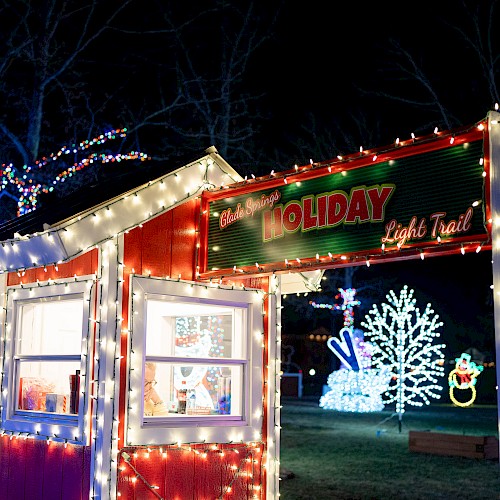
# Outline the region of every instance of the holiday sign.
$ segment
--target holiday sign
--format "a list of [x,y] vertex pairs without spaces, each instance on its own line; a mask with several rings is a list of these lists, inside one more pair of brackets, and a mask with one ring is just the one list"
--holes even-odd
[[227,196],[209,202],[208,236],[206,262],[206,270],[251,266],[259,262],[268,263],[309,258],[319,255],[345,255],[414,247],[424,248],[430,245],[456,243],[474,238],[486,239],[484,187],[483,140],[475,140],[410,156],[405,156],[383,162],[377,162],[320,176],[273,184],[267,189]]

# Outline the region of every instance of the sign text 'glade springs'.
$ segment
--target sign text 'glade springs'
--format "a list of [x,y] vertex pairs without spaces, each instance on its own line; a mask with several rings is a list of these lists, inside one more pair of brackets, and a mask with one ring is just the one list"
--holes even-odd
[[[385,209],[396,188],[395,184],[383,184],[370,187],[362,186],[354,187],[349,194],[342,190],[302,197],[301,201],[293,200],[283,205],[277,203],[281,198],[281,193],[276,190],[267,195],[263,194],[258,198],[247,197],[243,206],[239,202],[234,209],[229,208],[221,212],[218,225],[223,229],[244,218],[253,217],[255,213],[262,211],[262,238],[265,243],[282,237],[287,233],[301,232],[335,227],[341,224],[377,223],[385,221]],[[446,212],[435,212],[429,216],[429,224],[425,218],[418,219],[415,215],[406,226],[393,219],[385,225],[385,232],[380,243],[404,245],[410,240],[422,239],[430,232],[431,238],[467,232],[471,227],[473,209],[470,207],[456,219],[446,221]]]
[[270,208],[272,209],[275,204],[281,198],[281,194],[277,189],[268,195],[263,194],[258,198],[254,199],[250,197],[245,200],[245,208],[242,207],[241,203],[238,203],[234,211],[230,208],[222,211],[219,217],[219,225],[221,229],[223,229],[241,219],[253,216],[255,212],[259,211],[265,208]]

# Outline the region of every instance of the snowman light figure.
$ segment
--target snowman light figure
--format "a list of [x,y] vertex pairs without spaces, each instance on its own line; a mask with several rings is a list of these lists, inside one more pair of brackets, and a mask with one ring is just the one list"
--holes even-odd
[[[449,374],[448,380],[449,382],[449,392],[451,401],[457,406],[466,407],[471,405],[476,398],[476,389],[475,387],[478,375],[483,371],[484,367],[473,362],[470,355],[466,353],[462,353],[460,357],[455,359],[456,364],[454,369]],[[459,401],[455,396],[455,390],[469,391],[470,398],[466,401]]]
[[[214,408],[214,403],[209,392],[202,382],[208,370],[208,366],[198,365],[191,365],[189,366],[175,366],[174,371],[174,388],[178,391],[182,388],[187,389],[189,395],[194,390],[196,407]],[[190,345],[175,345],[175,355],[180,357],[195,358],[208,358],[212,345],[211,332],[208,330],[203,330],[199,333],[197,342]]]

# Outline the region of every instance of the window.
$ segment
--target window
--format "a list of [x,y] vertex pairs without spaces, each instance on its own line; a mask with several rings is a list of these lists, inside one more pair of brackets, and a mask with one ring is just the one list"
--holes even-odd
[[83,411],[85,389],[82,385],[86,371],[90,333],[91,299],[92,279],[83,279],[75,282],[17,287],[8,289],[7,327],[11,332],[6,341],[5,375],[3,380],[4,404],[3,427],[14,432],[38,434],[49,437],[56,437],[78,442],[83,442]]
[[212,436],[216,431],[220,442],[231,439],[220,435],[226,433],[245,434],[248,441],[254,439],[262,411],[262,293],[255,291],[227,290],[199,284],[157,280],[137,277],[133,280],[132,306],[133,316],[131,371],[132,388],[129,415],[132,423],[131,443],[135,442],[133,436],[140,435],[150,442],[158,427],[171,429],[172,440],[200,441],[202,432]]
[[147,313],[145,367],[145,394],[154,397],[144,398],[143,414],[156,416],[160,413],[170,416],[218,416],[227,415],[241,420],[243,411],[242,390],[247,361],[243,330],[244,331],[247,311],[245,307],[202,304],[185,301],[168,301],[163,298],[151,296],[147,301]]

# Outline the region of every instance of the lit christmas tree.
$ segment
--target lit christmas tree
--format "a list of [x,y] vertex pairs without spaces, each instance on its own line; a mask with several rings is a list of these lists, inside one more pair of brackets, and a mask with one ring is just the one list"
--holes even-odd
[[388,366],[392,374],[392,382],[384,394],[386,405],[395,402],[401,432],[401,423],[406,404],[417,406],[430,405],[430,398],[439,399],[442,388],[438,379],[444,374],[444,355],[442,351],[446,344],[433,344],[440,335],[438,330],[443,324],[428,303],[423,314],[417,306],[412,291],[405,284],[398,298],[392,290],[386,297],[389,303],[382,303],[381,312],[376,304],[360,324],[366,329],[365,335],[369,337],[372,348],[372,364],[376,367]]

